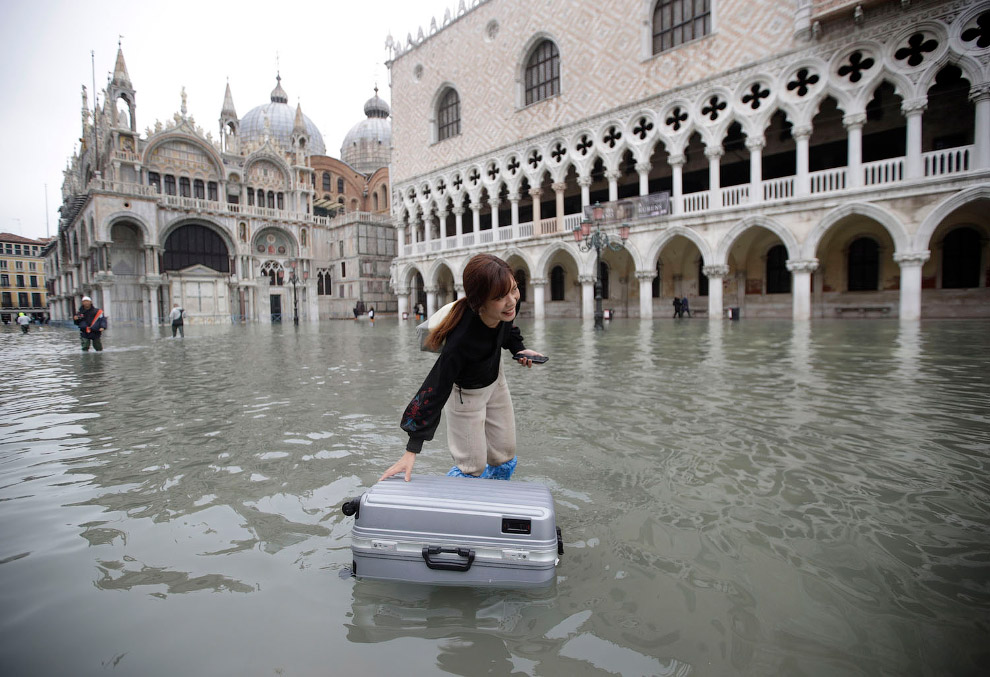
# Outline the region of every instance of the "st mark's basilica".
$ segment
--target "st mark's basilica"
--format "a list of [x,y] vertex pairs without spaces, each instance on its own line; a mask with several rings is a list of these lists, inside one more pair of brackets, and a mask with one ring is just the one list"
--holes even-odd
[[376,94],[365,103],[365,116],[346,135],[339,160],[327,155],[322,133],[297,104],[293,109],[278,73],[269,101],[238,116],[229,82],[219,114],[219,140],[204,132],[189,112],[184,89],[178,113],[140,133],[136,110],[138,92],[128,73],[122,49],[118,49],[114,70],[94,114],[83,87],[80,148],[65,167],[58,237],[46,250],[52,319],[69,320],[83,295],[89,295],[116,322],[157,324],[177,302],[191,319],[201,322],[307,320],[349,316],[360,303],[386,312],[395,310],[395,296],[386,288],[396,240],[391,222],[388,166],[392,143],[389,105]]

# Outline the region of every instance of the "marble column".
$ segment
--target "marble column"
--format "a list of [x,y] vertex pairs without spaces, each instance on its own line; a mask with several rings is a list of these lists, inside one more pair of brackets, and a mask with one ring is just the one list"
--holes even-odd
[[621,175],[620,171],[606,171],[605,176],[608,181],[609,201],[616,201],[618,198],[618,188],[617,184],[618,180]]
[[577,181],[581,189],[581,201],[582,209],[590,204],[590,187],[592,180],[590,176],[580,176]]
[[709,204],[710,208],[719,208],[723,206],[722,204],[720,186],[720,161],[724,154],[723,147],[719,146],[705,149],[704,153],[709,162]]
[[491,211],[491,227],[493,231],[497,231],[499,228],[499,204],[500,202],[498,198],[493,198],[489,200],[489,204]]
[[548,282],[547,278],[533,278],[529,281],[532,286],[534,299],[533,303],[534,307],[534,319],[543,319],[545,316],[545,289]]
[[687,158],[682,154],[673,154],[669,156],[668,163],[672,170],[672,201],[671,210],[672,214],[678,214],[683,213],[683,167]]
[[722,319],[723,311],[723,280],[729,273],[729,266],[724,264],[717,265],[707,265],[703,267],[703,272],[709,280],[709,305],[708,309],[709,319],[713,321]]
[[639,193],[641,197],[649,194],[649,173],[653,166],[648,162],[638,162],[635,166],[639,179]]
[[810,194],[809,169],[809,145],[812,128],[811,126],[796,126],[792,128],[792,136],[796,143],[796,171],[794,191],[796,196],[805,196]]
[[924,177],[924,169],[922,153],[922,116],[927,107],[927,99],[917,99],[903,102],[901,109],[906,118],[907,131],[906,136],[906,158],[904,172],[904,179],[916,179]]
[[396,292],[398,304],[398,319],[402,321],[404,314],[409,313],[409,296],[410,290],[406,287],[397,287]]
[[564,194],[566,187],[566,182],[555,182],[551,186],[555,192],[556,212],[556,221],[555,232],[562,232],[564,227]]
[[971,89],[970,98],[973,102],[975,107],[974,134],[974,141],[975,145],[973,161],[971,167],[975,169],[990,169],[990,84],[984,83],[975,88]]
[[911,252],[895,254],[893,258],[900,265],[900,294],[899,315],[900,321],[913,321],[921,319],[922,269],[924,264],[930,257],[930,251],[922,252]]
[[[470,206],[472,213],[472,219],[473,233],[476,233],[475,238],[479,237],[477,234],[480,230],[480,216],[481,202],[472,199]],[[478,242],[476,238],[476,244]]]
[[459,205],[454,208],[453,210],[455,217],[455,233],[457,241],[457,246],[460,246],[463,233],[463,221],[464,207]]
[[519,222],[519,199],[520,197],[518,192],[511,192],[507,195],[510,202],[510,222],[513,227],[518,226]]
[[442,210],[438,212],[439,237],[441,241],[441,247],[446,248],[447,229],[446,220],[449,212],[446,210]]
[[532,206],[534,234],[538,234],[541,232],[539,223],[542,219],[541,212],[541,198],[542,190],[539,188],[534,188],[529,191],[532,199]]
[[432,316],[436,310],[438,287],[424,287],[427,297],[427,305],[426,312],[428,317]]
[[786,264],[787,269],[792,272],[792,319],[796,321],[803,321],[811,318],[811,276],[818,266],[818,259],[809,259],[807,260],[789,260]]
[[863,183],[862,154],[862,130],[866,120],[865,112],[844,116],[842,121],[847,133],[847,177],[846,188],[852,188],[862,187]]
[[652,319],[653,313],[652,283],[656,275],[656,270],[651,270],[643,271],[636,271],[636,276],[639,282],[639,293],[640,315],[640,319]]
[[397,226],[396,230],[397,234],[397,247],[396,256],[404,256],[405,236],[405,226]]
[[454,300],[461,299],[464,295],[464,288],[463,284],[459,284],[455,283],[454,286]]
[[762,151],[765,146],[765,140],[763,137],[755,138],[747,138],[745,144],[750,154],[750,171],[749,204],[757,204],[763,202],[762,183]]
[[108,320],[114,318],[112,304],[112,290],[110,284],[104,284],[102,288],[102,308]]
[[595,301],[594,294],[595,275],[582,275],[578,277],[582,290],[582,318],[587,320],[594,318],[594,305]]

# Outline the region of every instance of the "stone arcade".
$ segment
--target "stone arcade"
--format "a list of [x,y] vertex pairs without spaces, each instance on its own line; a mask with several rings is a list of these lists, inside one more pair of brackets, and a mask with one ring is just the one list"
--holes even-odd
[[743,317],[990,317],[990,185],[990,6],[986,2],[758,0],[604,0],[600,2],[475,0],[415,40],[388,41],[396,129],[391,170],[399,253],[392,272],[401,312],[422,301],[430,311],[461,293],[461,272],[468,257],[483,250],[509,259],[524,293],[523,314],[591,317],[594,254],[580,254],[571,235],[586,205],[667,192],[672,214],[634,223],[625,249],[604,255],[605,305],[619,316],[671,315],[671,298],[687,295],[694,311],[722,318],[726,307],[741,307]]

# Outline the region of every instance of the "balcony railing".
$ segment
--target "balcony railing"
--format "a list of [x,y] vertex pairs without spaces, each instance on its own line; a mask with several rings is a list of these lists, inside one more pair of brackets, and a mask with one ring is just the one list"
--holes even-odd
[[[497,229],[463,234],[458,242],[457,236],[431,242],[431,252],[494,242],[507,242],[544,236],[554,236],[569,232],[580,224],[583,213],[565,215],[560,219],[554,217],[544,218],[537,222],[504,225]],[[722,188],[716,191],[705,190],[682,195],[680,214],[698,213],[714,209],[742,207],[755,203],[752,184],[743,184]],[[931,177],[963,173],[972,170],[973,145],[923,153],[924,176]],[[896,183],[904,179],[906,158],[900,157],[861,164],[862,184],[867,187]],[[817,196],[848,190],[850,181],[849,167],[838,167],[808,173],[808,193]],[[787,176],[760,182],[756,188],[756,196],[762,196],[762,204],[794,198],[796,194],[796,176]],[[423,253],[423,243],[403,246],[403,256]]]

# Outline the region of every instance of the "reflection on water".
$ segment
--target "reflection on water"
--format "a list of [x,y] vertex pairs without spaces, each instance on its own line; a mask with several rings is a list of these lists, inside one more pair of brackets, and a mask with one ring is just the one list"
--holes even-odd
[[[404,448],[397,416],[431,365],[431,356],[417,351],[412,324],[383,320],[306,326],[191,327],[182,341],[135,329],[114,331],[103,354],[81,354],[73,332],[44,327],[30,334],[0,332],[2,435],[0,439],[0,648],[5,674],[96,674],[111,669],[137,674],[321,674],[351,670],[383,675],[400,660],[408,673],[694,675],[737,674],[974,674],[990,670],[986,549],[990,520],[990,325],[983,323],[700,321],[613,322],[603,335],[572,321],[528,321],[521,325],[529,345],[552,356],[546,365],[508,370],[520,434],[520,476],[547,484],[554,494],[566,547],[555,585],[544,591],[473,590],[380,584],[348,578],[350,522],[337,507],[369,486]],[[417,464],[417,472],[443,473],[450,465],[443,426]]]

